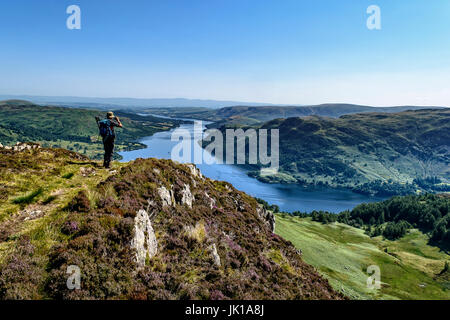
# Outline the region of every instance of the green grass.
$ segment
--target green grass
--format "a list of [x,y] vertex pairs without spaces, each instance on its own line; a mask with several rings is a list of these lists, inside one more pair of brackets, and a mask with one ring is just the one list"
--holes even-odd
[[35,201],[35,199],[43,193],[43,189],[41,188],[40,188],[36,190],[27,195],[18,197],[12,200],[12,203],[15,204],[19,204],[24,205],[29,204]]
[[[290,241],[303,252],[303,259],[316,268],[328,279],[333,287],[354,299],[450,299],[450,292],[448,288],[448,283],[438,281],[434,279],[444,268],[446,261],[450,261],[450,256],[437,248],[427,245],[428,237],[417,230],[413,230],[402,239],[395,241],[384,240],[380,237],[371,238],[364,234],[363,230],[337,223],[325,225],[313,221],[309,218],[303,219],[289,216],[276,215],[276,233]],[[366,268],[371,265],[380,266],[382,286],[380,290],[368,289],[366,283],[368,276]]]
[[[68,213],[63,210],[71,199],[81,190],[91,190],[101,181],[105,179],[110,175],[110,171],[104,169],[95,161],[82,161],[64,155],[68,151],[62,151],[62,156],[54,155],[56,151],[42,149],[31,156],[27,153],[3,154],[1,159],[7,164],[6,168],[0,167],[0,186],[4,186],[0,199],[0,232],[9,232],[8,241],[0,242],[0,264],[13,249],[21,235],[26,235],[30,237],[43,259],[52,245],[60,240],[62,236],[59,230],[61,220]],[[43,212],[41,217],[25,221],[17,220],[21,211],[39,210]],[[81,167],[94,169],[96,174],[85,177],[78,173]],[[113,161],[113,168],[118,171],[124,164]],[[69,180],[63,172],[73,173]]]
[[45,200],[44,199],[42,203],[45,205],[46,205],[52,202],[57,199],[57,196],[51,195],[52,196],[48,196]]
[[67,179],[71,179],[74,175],[74,173],[72,172],[65,174],[62,176],[62,178]]

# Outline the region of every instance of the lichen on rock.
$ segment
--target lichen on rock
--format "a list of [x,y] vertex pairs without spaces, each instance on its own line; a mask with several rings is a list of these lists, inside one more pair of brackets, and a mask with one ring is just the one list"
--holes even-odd
[[160,197],[162,201],[162,206],[165,207],[169,207],[173,205],[173,192],[171,189],[170,191],[165,187],[163,186],[157,189],[157,190]]
[[182,205],[186,205],[190,208],[192,208],[192,205],[195,199],[190,189],[190,186],[187,184],[185,184],[183,189],[181,191],[181,203]]
[[259,217],[263,220],[270,230],[272,232],[274,232],[275,228],[275,218],[272,212],[271,212],[267,210],[261,205],[259,205],[259,206],[256,211],[257,211]]
[[148,213],[144,210],[139,210],[134,220],[135,224],[134,229],[134,236],[131,243],[131,247],[136,250],[136,263],[141,267],[145,266],[146,260],[153,257],[157,254],[157,248],[158,244]]
[[197,178],[204,179],[204,178],[201,172],[195,165],[191,164],[186,164],[186,165],[190,170],[191,175],[195,178]]
[[209,195],[206,191],[204,194],[209,203],[210,210],[211,209],[213,209],[216,204],[216,200],[214,199],[210,196]]
[[217,251],[217,249],[215,243],[213,243],[209,248],[215,265],[218,267],[222,266],[221,265],[221,262],[220,257]]

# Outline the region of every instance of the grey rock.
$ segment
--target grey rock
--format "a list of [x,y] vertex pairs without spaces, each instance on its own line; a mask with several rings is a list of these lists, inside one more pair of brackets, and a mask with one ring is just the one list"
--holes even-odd
[[163,207],[172,206],[173,204],[173,192],[171,189],[170,191],[165,187],[163,186],[159,188],[158,187],[157,191],[162,201],[162,205]]
[[204,179],[204,178],[202,174],[198,168],[196,166],[192,164],[186,164],[186,166],[190,169],[192,176],[193,176],[197,178]]
[[134,220],[135,223],[134,228],[135,233],[131,243],[131,247],[136,250],[136,262],[140,268],[141,267],[145,266],[146,259],[154,257],[157,253],[157,249],[158,245],[156,237],[150,220],[147,211],[143,210],[139,210]]
[[2,147],[6,150],[12,150],[16,152],[20,152],[26,150],[30,150],[39,149],[40,147],[40,145],[36,143],[17,142],[14,146],[10,147],[4,146],[6,147]]
[[204,192],[206,198],[208,199],[209,203],[210,209],[213,209],[216,204],[216,200],[211,197],[205,192],[205,194]]
[[24,221],[33,220],[39,218],[41,216],[42,216],[43,211],[41,210],[33,210],[29,211],[26,211],[23,213],[27,216],[24,219]]
[[217,249],[215,243],[213,243],[209,248],[210,251],[214,261],[214,264],[219,267],[221,266],[221,260],[219,255],[218,254]]
[[273,233],[275,229],[275,219],[273,213],[267,210],[261,205],[259,205],[259,206],[256,210],[259,216],[265,223],[271,232]]
[[189,208],[192,208],[192,204],[195,199],[191,192],[190,187],[189,185],[185,184],[183,190],[181,190],[181,203],[182,205],[186,204]]
[[84,177],[89,177],[87,176],[95,175],[96,173],[95,169],[90,167],[86,168],[87,167],[81,167],[80,170],[80,174]]

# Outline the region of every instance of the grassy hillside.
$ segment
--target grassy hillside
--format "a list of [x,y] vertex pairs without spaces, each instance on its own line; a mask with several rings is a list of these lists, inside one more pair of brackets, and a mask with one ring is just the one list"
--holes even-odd
[[[206,179],[193,166],[177,164],[168,160],[142,159],[126,164],[114,163],[111,170],[103,169],[99,163],[67,150],[43,148],[15,152],[0,149],[0,276],[0,299],[277,299],[343,299],[315,269],[304,262],[290,243],[272,233],[271,215],[258,205],[255,199],[233,188],[230,184]],[[68,290],[68,267],[72,265],[79,266],[81,273],[81,290]]]
[[[79,152],[92,158],[101,159],[103,147],[98,134],[98,130],[94,116],[104,117],[104,112],[93,110],[33,105],[28,103],[23,105],[21,101],[8,101],[0,105],[0,144],[9,145],[19,142],[37,142],[48,147],[61,147]],[[143,146],[136,142],[139,138],[151,135],[159,131],[168,130],[175,127],[180,122],[172,120],[163,120],[159,118],[138,116],[117,111],[116,115],[120,117],[124,125],[124,129],[117,129],[117,146],[116,151],[139,148]]]
[[450,109],[428,110],[407,111],[399,113],[366,113],[342,116],[337,119],[317,117],[278,119],[270,121],[255,128],[279,129],[280,140],[280,172],[274,175],[261,175],[259,170],[252,174],[265,182],[275,182],[309,184],[323,184],[335,187],[343,187],[353,189],[358,192],[375,194],[383,196],[412,193],[418,190],[437,191],[446,191],[450,189]]
[[[276,233],[293,243],[297,248],[302,250],[302,256],[305,261],[313,266],[328,279],[335,289],[354,299],[450,299],[450,271],[443,272],[446,262],[450,264],[450,256],[436,247],[428,245],[428,237],[416,229],[410,231],[404,238],[394,241],[385,240],[381,237],[370,238],[361,230],[341,223],[323,224],[313,221],[309,218],[300,218],[281,214],[276,216]],[[382,286],[380,290],[367,288],[367,268],[370,264],[380,266]]]
[[[381,235],[386,238],[392,240],[399,239],[406,235],[410,229],[416,228],[425,233],[430,237],[430,244],[438,247],[445,251],[450,249],[450,194],[425,194],[423,195],[397,196],[384,201],[371,203],[364,203],[357,206],[350,211],[348,210],[337,214],[313,211],[310,215],[314,221],[325,223],[340,222],[352,226],[366,230],[366,233],[373,237]],[[304,217],[309,216],[309,214],[296,212],[294,215]]]
[[343,115],[367,112],[399,112],[407,110],[412,110],[423,109],[423,107],[410,106],[392,107],[386,107],[378,108],[374,107],[348,104],[321,104],[323,105],[305,106],[287,106],[277,107],[273,106],[259,107],[244,106],[228,107],[217,110],[214,115],[225,123],[231,120],[233,124],[250,125],[257,122],[266,122],[275,119],[281,118],[302,117],[315,115],[335,118]]

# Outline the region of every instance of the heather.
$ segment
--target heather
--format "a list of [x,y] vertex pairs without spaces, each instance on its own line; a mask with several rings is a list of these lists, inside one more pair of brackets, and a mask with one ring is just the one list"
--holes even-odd
[[[7,196],[0,204],[2,215],[0,229],[5,236],[0,237],[0,299],[278,299],[342,299],[342,295],[335,292],[324,278],[317,273],[314,268],[304,262],[293,244],[274,234],[267,217],[271,214],[261,214],[262,210],[256,200],[233,188],[230,184],[206,179],[192,166],[182,165],[168,160],[140,159],[128,164],[115,164],[109,171],[99,167],[97,163],[70,152],[57,149],[41,149],[17,153],[4,151],[1,156],[7,164],[3,167],[1,184],[6,186]],[[135,250],[131,244],[136,235],[137,213],[140,209],[148,213],[157,243],[157,253],[153,256],[148,255],[143,264],[137,263]],[[81,290],[67,289],[67,267],[77,265],[81,272]],[[19,197],[29,197],[37,189],[42,189],[29,204],[13,202]],[[75,173],[68,180],[66,173]]]

